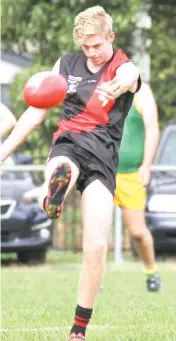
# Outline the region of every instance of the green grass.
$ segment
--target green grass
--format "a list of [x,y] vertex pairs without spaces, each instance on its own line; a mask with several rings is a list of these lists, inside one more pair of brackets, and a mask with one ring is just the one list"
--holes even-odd
[[[33,267],[17,266],[17,265],[2,267],[2,328],[6,330],[2,332],[2,341],[66,341],[69,329],[73,321],[74,310],[76,303],[77,283],[79,276],[79,267],[80,255],[61,254],[51,252],[48,256],[48,263],[44,266]],[[104,280],[104,292],[98,295],[96,300],[94,312],[87,334],[86,341],[176,341],[176,265],[171,261],[159,264],[160,271],[164,281],[164,291],[160,293],[147,293],[145,289],[144,275],[141,270],[142,268],[141,264],[137,262],[134,263],[126,261],[124,264],[117,266],[108,263],[106,274]],[[73,260],[77,265],[70,265]]]

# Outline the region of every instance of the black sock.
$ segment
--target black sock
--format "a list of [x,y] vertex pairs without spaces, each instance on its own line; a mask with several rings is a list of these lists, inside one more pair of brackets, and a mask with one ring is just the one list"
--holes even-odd
[[72,328],[70,333],[75,333],[76,335],[80,333],[82,333],[84,337],[85,336],[86,328],[88,324],[92,314],[93,309],[89,309],[81,307],[82,306],[77,305],[75,312],[75,319],[74,324]]

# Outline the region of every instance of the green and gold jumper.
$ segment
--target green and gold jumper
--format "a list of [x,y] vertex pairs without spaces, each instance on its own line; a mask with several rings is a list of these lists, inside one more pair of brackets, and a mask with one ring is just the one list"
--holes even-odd
[[138,169],[142,163],[144,154],[144,144],[145,134],[143,121],[142,117],[142,113],[139,107],[137,102],[137,98],[135,97],[127,117],[125,121],[123,134],[121,143],[120,148],[119,160],[118,173],[133,173],[138,171]]

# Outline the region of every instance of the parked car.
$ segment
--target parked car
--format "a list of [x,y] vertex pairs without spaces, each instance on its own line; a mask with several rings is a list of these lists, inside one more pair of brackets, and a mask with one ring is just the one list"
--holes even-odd
[[[148,195],[146,207],[146,219],[147,225],[151,232],[154,238],[155,247],[156,253],[164,253],[176,254],[176,171],[164,171],[160,172],[152,172],[151,177],[151,182],[148,191]],[[171,124],[163,131],[157,151],[155,159],[153,165],[163,165],[176,166],[176,124]]]
[[[1,175],[1,196],[0,200],[1,214],[1,253],[17,253],[17,256],[20,262],[25,263],[43,263],[49,246],[51,243],[51,227],[52,223],[45,213],[40,209],[36,199],[30,191],[34,191],[36,187],[35,182],[31,173],[26,171],[14,172],[15,171],[6,172],[2,166]],[[4,165],[15,165],[16,163],[21,164],[31,163],[31,158],[23,154],[19,154],[11,156],[5,161]]]

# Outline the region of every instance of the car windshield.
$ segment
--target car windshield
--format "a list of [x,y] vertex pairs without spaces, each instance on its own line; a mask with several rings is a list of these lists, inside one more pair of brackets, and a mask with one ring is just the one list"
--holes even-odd
[[1,179],[6,180],[23,180],[28,178],[31,177],[30,173],[25,171],[20,171],[16,172],[12,171],[6,171],[2,168],[7,166],[10,167],[15,165],[15,163],[13,157],[9,156],[4,162],[2,167],[1,170]]
[[[175,151],[176,141],[176,130],[174,129],[172,130],[170,130],[164,143],[158,162],[159,165],[163,165],[176,166],[176,155]],[[157,172],[153,175],[153,179],[158,179],[159,183],[170,184],[175,184],[176,180],[176,172],[174,171],[163,171],[161,172]]]
[[165,142],[164,149],[163,147],[162,153],[160,157],[159,164],[164,165],[176,165],[176,130],[172,130],[174,131],[170,131],[167,138]]

